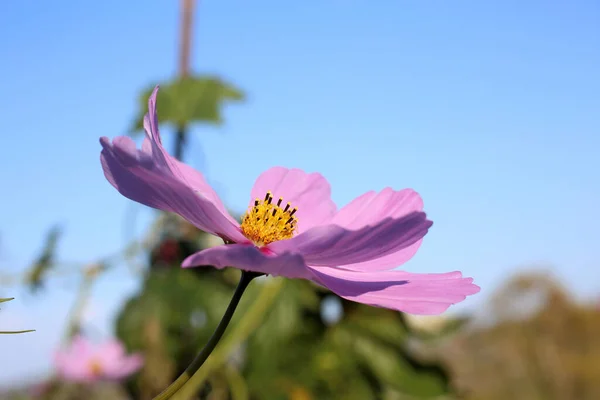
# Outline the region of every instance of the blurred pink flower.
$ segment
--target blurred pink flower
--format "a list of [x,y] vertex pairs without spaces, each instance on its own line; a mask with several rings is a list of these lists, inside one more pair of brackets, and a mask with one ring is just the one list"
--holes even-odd
[[143,365],[143,360],[142,356],[138,354],[126,355],[125,350],[122,344],[116,340],[112,340],[96,346],[86,339],[80,336],[76,336],[67,348],[59,350],[55,355],[55,365],[58,373],[61,378],[68,381],[89,383],[101,380],[119,380],[128,376],[136,372]]
[[221,237],[226,244],[201,251],[184,260],[183,267],[210,265],[220,268],[231,266],[244,270],[286,277],[307,279],[324,286],[344,298],[370,305],[389,308],[415,314],[439,314],[454,304],[479,291],[470,278],[463,278],[460,272],[437,274],[416,274],[391,269],[404,263],[414,255],[432,223],[422,211],[423,203],[418,193],[410,189],[396,191],[390,188],[365,193],[338,210],[330,196],[330,185],[321,174],[280,167],[271,168],[259,176],[251,192],[250,204],[241,224],[230,216],[221,200],[199,172],[169,155],[162,145],[156,111],[157,86],[148,101],[149,113],[144,117],[145,138],[140,151],[129,137],[101,138],[101,161],[106,179],[124,196],[147,206],[178,214],[200,229]]

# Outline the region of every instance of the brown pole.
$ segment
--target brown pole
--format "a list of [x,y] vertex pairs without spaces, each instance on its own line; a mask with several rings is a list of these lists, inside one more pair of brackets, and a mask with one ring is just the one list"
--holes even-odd
[[[181,13],[180,36],[179,65],[179,72],[180,78],[184,78],[190,75],[190,63],[192,38],[193,16],[196,4],[196,0],[181,0]],[[182,160],[186,139],[186,126],[178,126],[176,132],[174,155],[175,158]]]
[[181,77],[189,76],[190,71],[190,63],[191,51],[192,35],[193,17],[196,0],[181,0],[181,15],[180,38],[179,65],[179,73]]

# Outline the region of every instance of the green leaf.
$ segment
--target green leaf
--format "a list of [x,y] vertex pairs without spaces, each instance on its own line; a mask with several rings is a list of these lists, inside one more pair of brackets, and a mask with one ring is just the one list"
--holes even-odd
[[[161,124],[168,123],[178,127],[184,126],[198,122],[216,125],[223,123],[221,109],[226,101],[240,101],[244,99],[244,93],[239,89],[217,77],[209,76],[189,76],[160,84],[160,89],[157,96],[157,107],[158,119]],[[156,85],[152,85],[142,92],[139,101],[140,107],[137,112],[133,125],[130,130],[132,134],[139,133],[143,128],[143,118],[147,111],[147,104],[149,96]]]

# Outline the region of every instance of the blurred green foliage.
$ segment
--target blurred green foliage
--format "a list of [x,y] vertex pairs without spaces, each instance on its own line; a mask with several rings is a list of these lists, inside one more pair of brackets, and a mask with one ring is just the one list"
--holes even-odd
[[[271,308],[256,320],[261,325],[224,357],[220,356],[212,365],[208,379],[196,398],[211,400],[297,400],[360,399],[405,400],[409,399],[522,400],[597,400],[600,396],[600,312],[598,304],[583,304],[574,300],[556,281],[543,274],[516,276],[497,291],[489,305],[470,321],[449,319],[424,336],[413,334],[400,313],[342,301],[343,317],[333,323],[321,317],[320,306],[331,294],[305,281],[267,278],[253,281],[228,331],[233,331],[244,319],[268,284],[278,281],[284,285],[271,303]],[[239,273],[232,269],[221,271],[205,269],[201,272],[183,271],[175,265],[170,269],[164,268],[153,271],[141,292],[130,300],[119,317],[118,333],[131,349],[143,349],[148,362],[147,369],[130,381],[125,392],[116,385],[97,385],[90,388],[53,381],[44,387],[45,399],[103,398],[108,392],[113,399],[149,399],[168,384],[205,342],[215,326],[229,299]],[[207,318],[193,318],[196,307],[201,307]],[[22,391],[20,396],[0,398],[31,398]]]
[[447,392],[447,377],[443,368],[435,365],[426,365],[407,351],[406,344],[409,334],[399,313],[340,300],[343,310],[339,320],[333,323],[325,321],[321,313],[321,307],[329,292],[306,281],[286,280],[285,287],[263,324],[247,343],[246,364],[243,369],[254,399],[285,399],[300,388],[305,397],[317,399],[377,399],[402,394],[407,398],[424,398],[437,396]]
[[[433,398],[448,392],[448,374],[442,366],[422,361],[410,352],[406,345],[410,334],[400,313],[358,304],[339,299],[342,309],[340,320],[329,324],[321,315],[322,304],[331,294],[326,290],[306,281],[285,280],[283,289],[278,293],[266,315],[259,315],[258,328],[248,339],[236,346],[237,351],[216,367],[201,392],[203,398],[230,399],[236,386],[229,383],[232,375],[239,376],[237,388],[242,384],[250,399],[285,399],[301,395],[308,399],[392,399],[397,398],[410,399]],[[239,271],[232,269],[221,271],[208,267],[184,270],[179,267],[181,259],[202,247],[191,248],[190,244],[202,241],[179,240],[179,257],[173,259],[172,238],[166,238],[156,245],[157,249],[169,249],[163,255],[174,263],[168,269],[154,250],[150,261],[161,268],[152,267],[139,294],[128,301],[117,320],[117,334],[132,351],[142,351],[150,356],[136,384],[129,387],[134,398],[150,399],[157,394],[184,369],[209,338],[225,310],[239,276]],[[251,284],[235,314],[230,331],[240,321],[259,295],[266,282],[261,278]],[[225,397],[213,397],[217,390]]]

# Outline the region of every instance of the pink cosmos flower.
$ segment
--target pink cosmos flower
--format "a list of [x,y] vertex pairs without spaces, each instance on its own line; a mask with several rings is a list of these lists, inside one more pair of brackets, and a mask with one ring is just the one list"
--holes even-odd
[[118,380],[126,377],[136,372],[143,365],[143,360],[142,356],[138,354],[126,355],[124,347],[120,342],[113,340],[104,343],[98,346],[94,346],[91,342],[80,336],[76,336],[67,348],[59,350],[55,355],[55,366],[60,377],[69,381],[85,383],[90,383],[101,380]]
[[217,268],[232,266],[244,270],[284,277],[306,279],[326,287],[343,298],[375,306],[389,308],[415,314],[439,314],[454,304],[479,291],[470,278],[463,278],[460,272],[437,274],[417,274],[391,269],[404,263],[414,255],[432,223],[422,211],[423,203],[418,193],[410,189],[396,191],[390,188],[365,193],[338,210],[330,196],[330,186],[323,175],[279,167],[271,168],[259,176],[253,187],[247,212],[240,223],[230,216],[221,200],[199,172],[169,155],[162,145],[156,111],[157,86],[148,101],[149,113],[143,118],[146,135],[140,151],[129,137],[101,138],[101,161],[106,179],[124,196],[147,206],[177,214],[204,231],[221,237],[225,244],[198,252],[184,260],[183,267],[211,265]]

